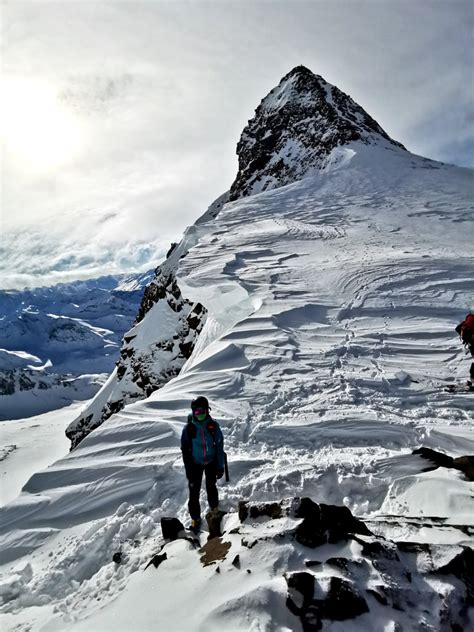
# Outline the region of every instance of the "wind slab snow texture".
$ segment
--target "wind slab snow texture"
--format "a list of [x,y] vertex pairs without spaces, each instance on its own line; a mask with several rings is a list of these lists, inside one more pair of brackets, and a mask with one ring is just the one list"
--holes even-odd
[[[472,545],[473,485],[458,471],[441,469],[423,473],[427,463],[410,452],[421,444],[456,456],[474,453],[473,395],[445,393],[441,385],[467,378],[469,363],[453,329],[469,308],[474,292],[472,245],[472,172],[421,158],[388,144],[368,147],[357,142],[333,152],[323,172],[287,186],[227,204],[215,219],[200,225],[198,242],[181,261],[176,278],[185,298],[203,303],[210,313],[193,353],[179,375],[147,399],[124,408],[87,437],[71,454],[29,480],[22,495],[3,509],[0,542],[4,576],[3,630],[27,631],[130,630],[126,613],[132,613],[135,630],[184,630],[300,630],[300,622],[283,606],[287,589],[281,576],[293,558],[286,548],[255,555],[251,582],[234,573],[221,585],[213,568],[202,570],[196,553],[178,541],[168,549],[169,562],[153,573],[138,573],[160,544],[159,519],[172,514],[187,522],[187,489],[178,442],[192,396],[207,394],[214,417],[222,423],[232,480],[221,488],[222,507],[234,510],[239,499],[270,500],[297,494],[325,503],[345,504],[375,532],[406,541]],[[350,621],[350,630],[395,630],[395,623],[414,630],[422,619],[427,630],[437,630],[434,612],[425,614],[422,596],[408,613],[392,610],[391,620],[381,620],[376,610]],[[347,622],[325,622],[325,630],[346,630]],[[115,566],[111,556],[122,549],[125,563]],[[213,595],[204,607],[203,595]]]

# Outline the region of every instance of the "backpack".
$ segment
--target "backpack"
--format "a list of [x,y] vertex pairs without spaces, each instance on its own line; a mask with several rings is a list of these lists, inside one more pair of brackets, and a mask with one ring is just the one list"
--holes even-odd
[[474,327],[474,314],[469,313],[466,317],[456,328],[456,332],[460,335],[463,343],[469,345],[473,343]]

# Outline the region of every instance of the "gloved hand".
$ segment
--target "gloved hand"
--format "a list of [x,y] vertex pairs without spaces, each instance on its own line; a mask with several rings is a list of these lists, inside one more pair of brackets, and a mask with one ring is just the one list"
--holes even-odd
[[216,479],[220,479],[222,478],[224,474],[224,470],[222,469],[218,469],[216,472]]

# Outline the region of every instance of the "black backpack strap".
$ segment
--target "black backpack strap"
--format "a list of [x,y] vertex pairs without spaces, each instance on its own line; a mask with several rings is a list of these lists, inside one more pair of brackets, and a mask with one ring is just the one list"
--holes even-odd
[[192,441],[196,436],[196,428],[195,424],[192,423],[192,415],[190,414],[188,415],[187,424],[187,431],[189,440]]

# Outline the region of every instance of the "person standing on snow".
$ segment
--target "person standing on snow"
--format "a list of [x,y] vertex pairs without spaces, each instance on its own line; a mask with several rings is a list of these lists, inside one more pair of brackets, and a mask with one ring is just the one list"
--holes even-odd
[[206,477],[206,489],[209,506],[211,510],[216,509],[219,501],[216,481],[224,475],[225,461],[223,437],[219,424],[212,419],[209,414],[209,403],[206,397],[200,396],[192,401],[191,406],[192,413],[188,415],[188,419],[181,436],[181,448],[189,489],[189,497],[188,508],[191,518],[191,529],[196,532],[200,530],[201,520],[200,513],[201,509],[199,500],[203,473]]
[[[455,329],[455,330],[460,336],[463,343],[471,353],[471,356],[474,356],[474,314],[469,313],[466,317]],[[470,388],[474,388],[474,361],[470,368],[470,379],[466,382]]]

